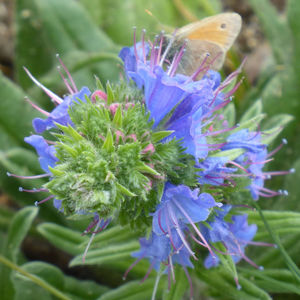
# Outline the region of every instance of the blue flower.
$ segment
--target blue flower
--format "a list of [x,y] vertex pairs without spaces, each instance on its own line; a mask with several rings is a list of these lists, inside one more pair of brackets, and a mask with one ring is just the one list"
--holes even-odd
[[183,185],[175,186],[167,182],[161,202],[157,207],[155,212],[153,215],[153,231],[158,235],[169,233],[172,228],[176,228],[177,224],[190,224],[205,221],[208,217],[213,207],[218,207],[223,206],[219,203],[216,203],[212,196],[207,193],[203,193],[199,194],[199,189],[192,190],[188,187]]
[[201,169],[201,171],[197,172],[198,176],[198,182],[201,184],[210,184],[215,186],[222,185],[227,177],[228,176],[232,173],[236,172],[237,168],[231,168],[226,166],[229,160],[226,156],[222,156],[224,157],[209,157],[197,165],[197,168]]
[[[254,264],[244,253],[246,245],[251,242],[255,235],[258,227],[254,224],[248,225],[247,219],[249,217],[245,214],[241,215],[232,216],[232,223],[224,220],[224,218],[231,209],[231,205],[224,205],[221,211],[218,211],[213,221],[209,222],[210,228],[205,227],[201,225],[201,230],[206,238],[210,243],[222,242],[226,248],[228,253],[226,254],[230,255],[235,263],[236,263],[243,259],[253,264]],[[206,268],[210,268],[219,264],[219,259],[209,254],[204,263]]]
[[152,232],[151,236],[148,238],[150,239],[142,238],[139,240],[140,244],[141,247],[139,251],[132,253],[132,256],[138,258],[138,259],[147,258],[150,262],[152,267],[157,271],[159,271],[161,264],[167,260],[170,254],[171,250],[171,248],[169,240],[166,236],[160,236]]
[[77,99],[78,97],[81,101],[86,102],[85,96],[90,96],[91,93],[87,87],[83,87],[80,91],[71,95],[66,96],[62,102],[56,107],[53,110],[49,115],[47,119],[35,118],[33,121],[33,126],[36,133],[43,133],[44,131],[55,127],[55,123],[58,123],[62,125],[69,125],[67,124],[73,125],[68,113],[68,110],[74,102],[78,102]]
[[49,167],[54,167],[56,162],[58,161],[58,159],[55,155],[55,149],[53,145],[49,146],[48,144],[42,136],[36,135],[32,135],[26,138],[23,140],[35,148],[39,156],[39,160],[41,168],[46,172],[49,173]]
[[262,144],[261,141],[261,134],[257,132],[251,132],[250,133],[248,129],[243,129],[241,130],[236,132],[232,134],[227,138],[227,142],[222,148],[222,150],[238,149],[239,148],[244,149],[248,151],[253,153],[257,153],[265,149],[266,149],[266,145]]
[[212,208],[222,206],[222,203],[216,203],[212,196],[207,193],[203,193],[199,194],[198,188],[193,191],[188,187],[183,185],[175,186],[167,182],[161,202],[157,207],[155,212],[153,215],[153,224],[152,229],[155,234],[160,235],[167,235],[175,251],[177,250],[172,233],[172,229],[175,229],[182,243],[191,256],[196,258],[188,243],[185,235],[185,231],[188,231],[186,224],[190,225],[203,242],[203,245],[210,249],[210,248],[195,224],[207,220]]

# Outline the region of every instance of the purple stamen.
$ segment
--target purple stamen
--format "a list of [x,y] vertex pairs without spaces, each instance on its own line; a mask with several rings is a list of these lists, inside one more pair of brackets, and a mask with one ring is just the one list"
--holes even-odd
[[[85,259],[90,246],[96,234],[97,233],[93,233],[92,236],[91,236],[87,246],[84,252],[82,259],[83,263],[85,263]],[[97,231],[99,227],[101,222],[100,221],[99,219],[95,228],[95,231]]]
[[183,268],[189,283],[190,289],[190,299],[193,299],[193,287],[191,278],[188,272],[186,267],[183,265]]
[[46,116],[49,117],[50,113],[44,110],[38,106],[30,100],[29,99],[26,95],[25,97],[25,101],[27,101],[32,107]]
[[167,234],[167,232],[165,232],[161,225],[161,210],[159,210],[158,213],[158,223],[161,230],[164,234]]
[[59,54],[56,54],[56,56],[60,63],[67,75],[72,85],[75,92],[76,92],[77,94],[78,90],[72,77],[69,71],[59,56]]
[[202,137],[209,136],[213,136],[223,133],[230,131],[238,127],[239,126],[234,126],[230,128],[226,128],[218,131],[209,132],[202,134]]
[[252,245],[259,246],[273,247],[276,248],[277,246],[276,244],[261,242],[250,241],[246,241],[239,239],[239,242]]
[[54,195],[50,195],[50,196],[40,201],[36,201],[35,204],[35,206],[37,206],[48,201],[53,198],[54,198]]
[[174,251],[178,251],[173,241],[173,239],[170,227],[168,218],[167,217],[166,215],[166,221],[165,219],[166,223],[168,232],[168,236],[170,240],[170,242],[174,250]]
[[144,252],[144,254],[133,262],[129,267],[124,274],[122,278],[124,280],[126,280],[128,274],[140,261],[144,258],[145,254]]
[[142,32],[141,37],[142,47],[143,55],[144,63],[146,63],[146,59],[145,44],[145,37],[146,29],[143,29]]
[[161,66],[162,67],[165,60],[166,56],[172,45],[175,39],[175,34],[176,30],[175,30],[171,39],[170,40],[166,49],[164,52],[159,64],[159,66]]
[[25,71],[32,81],[39,87],[55,102],[59,104],[63,102],[63,99],[62,99],[56,95],[48,89],[38,81],[33,76],[26,67],[23,67]]
[[259,164],[263,164],[263,165],[274,160],[273,158],[270,159],[262,161],[254,162],[250,162],[250,161],[246,163],[253,165]]
[[154,262],[152,262],[152,263],[148,269],[147,273],[146,274],[143,279],[142,279],[140,283],[143,283],[149,276],[154,266]]
[[181,230],[177,219],[173,211],[172,207],[167,204],[168,207],[170,212],[170,216],[173,221],[175,224],[175,228],[181,240],[188,251],[193,257],[196,261],[197,259],[197,258],[194,253],[189,246],[185,239],[183,234]]
[[70,86],[67,80],[64,76],[60,70],[61,69],[59,65],[57,68],[57,69],[62,79],[70,94],[73,94],[74,92]]
[[12,177],[13,177],[21,179],[40,179],[38,178],[48,177],[52,175],[53,174],[48,173],[39,175],[29,176],[22,176],[14,174],[7,172],[7,176]]
[[136,41],[136,27],[133,27],[133,37],[134,51],[137,63],[138,62],[139,58],[138,56],[136,44],[137,44]]
[[242,78],[229,92],[224,95],[224,99],[226,99],[232,96],[236,91],[239,87],[243,81],[244,78]]
[[198,229],[197,227],[187,213],[179,203],[174,199],[174,203],[179,209],[187,219],[194,229],[195,231],[204,243],[211,254],[214,256],[214,254],[211,249],[208,243],[205,239],[204,237]]
[[238,290],[241,290],[242,287],[241,286],[239,283],[238,277],[234,277],[234,280],[236,284]]
[[278,171],[268,172],[264,172],[263,174],[268,176],[269,175],[274,176],[281,175],[285,175],[293,173],[293,170],[292,172],[290,171],[294,169],[292,169],[288,171]]
[[34,193],[43,192],[49,192],[49,190],[44,188],[42,188],[38,189],[34,188],[30,190],[31,189],[24,189],[23,187],[19,187],[19,191],[22,192]]
[[200,245],[204,247],[206,247],[206,245],[202,242],[197,239],[191,232],[190,235],[195,242]]
[[171,272],[172,277],[174,284],[176,282],[174,268],[172,260],[172,256],[170,254],[169,256],[169,265]]
[[93,227],[96,226],[99,221],[99,220],[100,219],[96,218],[91,222],[90,223],[87,228],[86,228],[82,234],[83,235],[85,235],[90,232]]
[[250,172],[241,165],[233,161],[231,161],[227,162],[237,167],[245,172],[249,174],[252,174]]
[[162,31],[161,35],[159,47],[157,58],[156,65],[158,65],[161,57],[161,54],[163,42],[164,38],[163,33]]
[[211,54],[207,53],[205,58],[203,60],[199,67],[190,77],[191,78],[187,80],[189,81],[187,82],[195,80],[200,73],[205,69],[208,67],[203,68],[203,67],[206,63],[207,60],[210,55]]
[[175,57],[174,58],[172,64],[172,68],[169,69],[169,76],[172,77],[174,76],[179,64],[180,60],[181,60],[184,53],[187,42],[185,41],[182,46],[177,56]]

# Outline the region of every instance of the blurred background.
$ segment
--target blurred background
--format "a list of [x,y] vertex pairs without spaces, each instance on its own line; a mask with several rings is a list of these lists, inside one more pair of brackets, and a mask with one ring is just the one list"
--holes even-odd
[[[117,82],[123,71],[118,57],[118,51],[125,45],[132,45],[134,25],[138,32],[145,28],[150,38],[163,29],[171,32],[176,28],[205,17],[225,11],[234,11],[240,14],[243,20],[242,30],[235,44],[229,53],[222,72],[223,78],[238,67],[243,59],[247,58],[243,71],[244,80],[234,97],[235,109],[232,113],[237,120],[252,107],[252,114],[263,112],[267,115],[261,129],[271,128],[275,125],[285,127],[270,148],[275,148],[283,137],[289,142],[276,156],[269,168],[273,170],[296,169],[296,174],[275,178],[269,186],[273,189],[287,189],[290,196],[259,200],[273,229],[280,237],[289,255],[299,264],[300,229],[299,207],[300,156],[300,1],[294,0],[184,0],[1,0],[0,5],[0,233],[0,254],[12,263],[12,267],[0,263],[0,296],[2,300],[21,299],[150,299],[155,278],[151,276],[143,285],[138,284],[148,267],[145,261],[134,268],[126,282],[122,282],[122,275],[133,261],[129,254],[138,248],[137,237],[126,229],[113,226],[103,233],[97,236],[86,264],[82,266],[81,255],[89,238],[81,235],[89,221],[85,219],[77,220],[67,219],[53,208],[52,203],[46,203],[37,208],[33,206],[35,202],[43,199],[43,195],[19,192],[19,187],[30,188],[39,187],[43,180],[27,181],[7,176],[7,172],[23,175],[33,175],[41,172],[35,151],[23,141],[33,131],[31,122],[38,114],[24,99],[24,95],[48,111],[52,108],[51,102],[33,83],[25,73],[23,66],[27,67],[36,78],[61,97],[66,91],[57,70],[58,62],[56,56],[58,52],[78,86],[88,85],[92,90],[95,86],[94,74],[104,82]],[[299,285],[287,267],[284,257],[276,250],[250,248],[248,253],[257,263],[265,266],[266,271],[260,273],[242,264],[239,270],[242,283],[250,288],[237,292],[233,279],[223,269],[205,271],[201,266],[194,273],[195,299],[270,299],[269,293],[275,299],[300,299]],[[158,295],[164,299],[181,299],[187,286],[184,275],[178,274],[183,287],[174,294],[164,292],[164,283],[162,279]],[[259,226],[258,240],[272,241],[258,215],[254,211],[249,218]],[[27,279],[29,274],[34,274],[39,281],[34,283]],[[27,273],[22,275],[12,269],[19,266]]]

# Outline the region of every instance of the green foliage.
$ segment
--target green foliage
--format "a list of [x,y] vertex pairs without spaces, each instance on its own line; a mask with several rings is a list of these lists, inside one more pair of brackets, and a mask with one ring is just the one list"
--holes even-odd
[[[182,148],[173,139],[165,146],[157,144],[171,132],[156,132],[142,141],[143,133],[151,127],[148,118],[138,105],[124,111],[125,96],[131,94],[131,102],[141,98],[140,94],[112,83],[106,86],[109,103],[121,104],[114,115],[100,105],[100,98],[92,110],[90,103],[72,111],[73,121],[77,124],[76,131],[71,127],[60,127],[65,135],[57,135],[61,142],[57,151],[65,164],[52,170],[56,177],[49,184],[57,194],[64,197],[67,188],[75,184],[74,178],[79,179],[82,188],[93,190],[99,184],[96,194],[90,195],[69,188],[69,200],[73,197],[82,198],[75,208],[69,203],[65,208],[65,212],[86,207],[107,210],[107,215],[112,214],[111,193],[115,198],[114,206],[118,208],[121,222],[124,226],[113,226],[96,236],[86,258],[86,264],[96,270],[94,278],[103,279],[97,272],[102,270],[114,271],[116,278],[110,277],[104,284],[118,288],[110,289],[101,284],[68,276],[52,263],[38,262],[27,262],[27,258],[22,256],[21,243],[28,234],[31,239],[46,239],[57,248],[74,256],[70,264],[83,267],[82,254],[89,241],[89,236],[81,236],[81,232],[86,228],[86,221],[77,221],[76,230],[73,221],[65,222],[59,213],[48,202],[41,207],[37,227],[34,221],[38,209],[30,207],[16,212],[11,208],[0,206],[0,294],[2,300],[23,299],[93,299],[106,300],[121,299],[130,300],[151,299],[155,278],[151,277],[141,285],[139,280],[144,276],[149,266],[147,262],[140,262],[131,272],[129,281],[121,284],[121,276],[134,260],[129,255],[138,248],[137,240],[138,234],[130,230],[129,224],[135,223],[143,232],[143,226],[150,225],[149,210],[153,204],[143,201],[149,197],[155,204],[158,200],[161,187],[157,179],[157,191],[149,196],[144,187],[150,177],[153,181],[157,175],[168,176],[173,183],[194,186],[193,167],[194,163],[188,156],[182,156]],[[42,199],[44,195],[19,193],[18,187],[23,186],[29,189],[43,185],[45,181],[39,179],[32,182],[6,176],[6,172],[24,175],[33,175],[41,173],[36,156],[22,140],[32,132],[31,120],[39,115],[24,100],[25,92],[37,103],[44,107],[50,107],[41,91],[34,87],[23,69],[24,64],[44,84],[62,95],[65,91],[56,69],[57,61],[54,54],[59,53],[79,86],[87,85],[92,87],[94,73],[103,81],[117,82],[120,72],[118,54],[121,45],[132,45],[132,26],[137,26],[137,32],[146,27],[150,36],[163,28],[169,31],[186,23],[221,11],[222,1],[200,1],[100,0],[63,1],[57,0],[16,0],[14,9],[16,34],[15,55],[15,78],[21,88],[0,74],[0,190],[9,196],[16,207],[31,204]],[[259,225],[255,241],[274,242],[273,237],[280,248],[248,247],[249,255],[256,263],[265,267],[264,272],[242,264],[237,271],[242,290],[237,290],[230,262],[226,261],[224,266],[209,270],[199,267],[191,273],[196,297],[201,295],[217,299],[272,299],[281,300],[289,297],[296,299],[300,293],[297,277],[300,260],[299,255],[300,240],[298,188],[300,165],[299,159],[300,73],[300,44],[299,40],[300,24],[300,2],[296,0],[287,0],[285,16],[280,15],[270,1],[249,0],[250,4],[259,20],[265,35],[272,49],[273,57],[266,69],[262,70],[257,83],[238,102],[237,111],[232,103],[225,108],[224,115],[231,127],[238,119],[241,125],[238,129],[250,127],[255,130],[259,121],[263,120],[264,142],[273,146],[284,126],[291,122],[283,133],[289,142],[288,146],[276,155],[272,169],[296,168],[296,173],[272,184],[273,189],[286,188],[291,196],[284,199],[265,199],[260,202],[265,220],[269,226],[269,231],[257,212],[240,208],[249,214],[249,223]],[[166,278],[162,277],[158,288],[157,299],[182,299],[189,286],[183,270],[176,272],[176,282],[168,292]],[[116,130],[122,128],[124,135],[137,134],[138,143],[132,140],[116,145]],[[151,141],[157,150],[150,158],[159,162],[149,166],[150,156],[139,154]],[[232,160],[242,154],[242,150],[228,151]],[[235,194],[237,202],[246,200],[247,194]],[[136,208],[132,205],[138,197],[142,204]],[[98,192],[104,188],[110,191],[109,195]],[[79,158],[80,164],[75,166],[73,157]],[[153,17],[146,13],[145,9],[151,10]],[[131,183],[125,180],[130,172]],[[115,183],[114,189],[106,179]],[[105,137],[105,142],[99,137],[99,133]],[[180,157],[179,161],[174,162],[173,157]],[[116,175],[117,166],[122,170]],[[107,157],[113,158],[108,165]],[[77,171],[70,174],[70,168]],[[245,186],[241,179],[239,186]],[[128,162],[128,154],[133,161]]]

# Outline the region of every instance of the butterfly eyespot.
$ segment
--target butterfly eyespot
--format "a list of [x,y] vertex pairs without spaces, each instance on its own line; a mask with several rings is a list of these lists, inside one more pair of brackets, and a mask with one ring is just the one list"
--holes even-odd
[[226,27],[226,23],[222,23],[220,27],[223,29],[227,28]]

